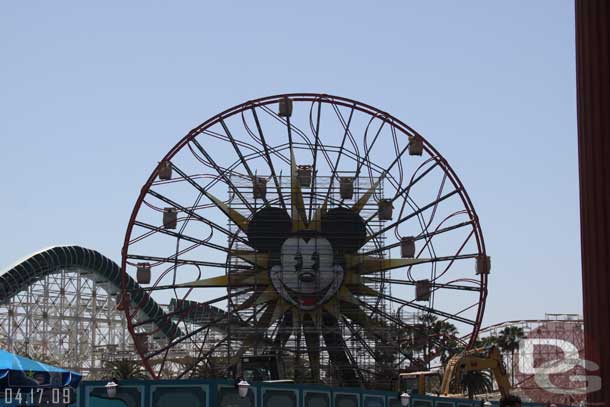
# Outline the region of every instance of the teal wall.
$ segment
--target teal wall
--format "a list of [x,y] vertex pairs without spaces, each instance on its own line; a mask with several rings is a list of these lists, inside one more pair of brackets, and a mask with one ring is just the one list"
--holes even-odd
[[[252,383],[248,395],[245,399],[239,398],[233,381],[221,380],[193,380],[136,380],[120,381],[116,398],[108,399],[104,381],[83,381],[76,391],[76,402],[70,407],[401,407],[397,393],[351,388],[339,388],[315,385]],[[462,399],[453,399],[412,395],[410,407],[481,407],[481,402]],[[4,403],[0,394],[0,407],[23,405],[26,403]],[[523,403],[530,407],[545,407],[540,404]]]
[[[121,381],[116,399],[108,399],[104,388],[105,382],[84,382],[79,386],[78,397],[78,407],[85,407],[203,407],[400,407],[400,402],[397,393],[350,388],[333,388],[324,386],[292,384],[251,383],[247,399],[240,399],[232,381],[218,380],[144,381]],[[414,395],[411,400],[411,407],[480,407],[482,402],[463,399],[449,399]],[[525,403],[524,405],[537,406]]]

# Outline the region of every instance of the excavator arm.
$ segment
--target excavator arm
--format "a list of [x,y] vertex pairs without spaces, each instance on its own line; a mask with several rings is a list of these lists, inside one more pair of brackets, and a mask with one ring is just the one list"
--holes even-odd
[[497,348],[493,347],[491,348],[480,348],[467,351],[452,357],[446,365],[441,384],[440,394],[447,395],[450,393],[450,385],[452,380],[459,383],[463,374],[472,371],[492,370],[491,371],[498,385],[501,395],[505,396],[510,393],[511,387],[501,355]]

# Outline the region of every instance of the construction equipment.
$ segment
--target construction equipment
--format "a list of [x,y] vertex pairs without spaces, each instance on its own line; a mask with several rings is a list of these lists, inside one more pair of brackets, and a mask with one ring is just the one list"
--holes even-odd
[[402,392],[405,391],[410,394],[440,394],[441,375],[439,370],[433,370],[431,371],[421,371],[404,373],[400,373],[398,382],[399,384],[399,388],[394,390]]
[[245,356],[241,358],[241,370],[244,378],[249,381],[273,381],[282,380],[284,377],[284,368],[279,358],[275,355],[267,354],[269,355]]
[[419,394],[434,393],[434,394],[449,397],[453,396],[450,392],[451,385],[454,383],[460,383],[463,375],[468,372],[475,371],[491,370],[502,396],[509,395],[511,388],[501,354],[496,347],[490,347],[488,348],[479,348],[465,351],[454,356],[445,365],[441,377],[441,370],[431,371],[400,373],[398,382],[400,387],[399,391],[408,391]]

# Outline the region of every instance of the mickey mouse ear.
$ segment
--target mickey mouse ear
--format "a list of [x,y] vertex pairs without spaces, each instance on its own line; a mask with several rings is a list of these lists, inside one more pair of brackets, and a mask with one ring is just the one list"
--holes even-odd
[[262,251],[268,251],[279,250],[282,244],[290,234],[292,225],[290,217],[286,210],[280,208],[267,206],[256,212],[250,221],[247,228],[246,234],[248,238],[250,245],[257,250]]
[[322,233],[332,244],[334,248],[347,252],[355,252],[366,242],[366,227],[363,219],[355,212],[349,209],[338,207],[330,210],[323,215],[321,221],[321,229]]

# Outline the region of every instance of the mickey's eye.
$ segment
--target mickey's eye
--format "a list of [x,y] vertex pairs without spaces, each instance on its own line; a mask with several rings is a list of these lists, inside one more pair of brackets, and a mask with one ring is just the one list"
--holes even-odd
[[295,267],[295,269],[298,273],[303,267],[303,257],[301,253],[299,251],[294,257],[295,263],[296,261]]
[[316,271],[318,271],[320,267],[319,253],[318,252],[314,252],[311,257],[312,263],[312,269]]

